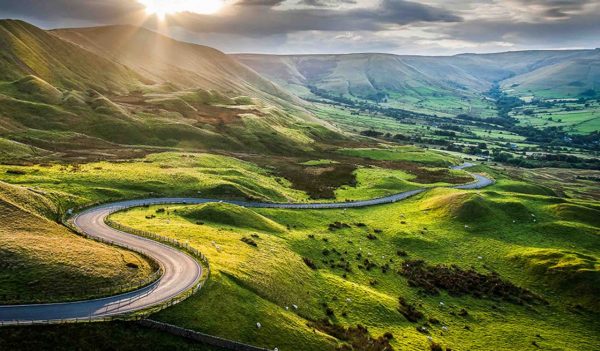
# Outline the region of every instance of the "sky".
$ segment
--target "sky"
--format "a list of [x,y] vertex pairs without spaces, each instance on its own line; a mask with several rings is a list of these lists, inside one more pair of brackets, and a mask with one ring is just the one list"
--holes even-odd
[[0,0],[0,18],[22,19],[45,29],[120,24],[140,25],[181,40],[211,46],[226,52],[241,52],[287,54],[378,52],[426,55],[449,55],[468,52],[475,53],[521,50],[600,48],[600,0],[427,0],[415,1],[393,0],[41,0]]

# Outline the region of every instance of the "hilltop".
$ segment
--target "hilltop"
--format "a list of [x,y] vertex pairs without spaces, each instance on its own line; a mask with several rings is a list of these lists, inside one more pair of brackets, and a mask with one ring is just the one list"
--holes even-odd
[[134,157],[163,148],[256,152],[261,153],[305,152],[319,148],[321,143],[343,138],[304,109],[302,101],[230,57],[212,48],[177,41],[145,29],[131,26],[120,26],[46,31],[22,21],[2,20],[0,24],[0,117],[2,121],[0,136],[3,143],[19,150],[11,161],[70,158],[95,159]]
[[[474,100],[500,82],[505,90],[510,89],[536,96],[557,98],[576,97],[591,89],[596,89],[595,67],[600,56],[599,50],[559,50],[555,51],[520,51],[490,54],[464,54],[452,56],[416,56],[370,53],[334,55],[269,55],[239,54],[234,57],[283,86],[304,96],[318,95],[318,90],[346,97],[391,102],[395,99],[411,107],[426,99]],[[561,88],[568,84],[572,89],[566,90]]]

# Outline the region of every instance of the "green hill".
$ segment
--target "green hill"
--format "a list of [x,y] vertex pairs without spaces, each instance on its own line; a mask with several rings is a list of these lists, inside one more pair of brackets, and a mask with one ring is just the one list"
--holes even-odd
[[22,21],[12,20],[1,20],[0,25],[0,81],[10,81],[17,80],[30,75],[38,77],[44,81],[59,88],[80,90],[90,88],[102,91],[124,92],[140,83],[140,77],[130,70],[110,60],[94,54],[76,45],[67,42],[48,32]]
[[276,97],[283,100],[294,101],[294,98],[272,83],[225,54],[215,49],[209,47],[178,41],[141,27],[129,26],[107,26],[99,27],[55,30],[51,32],[65,40],[72,42],[92,52],[125,65],[153,82],[163,83],[168,82],[173,84],[180,89],[195,88],[201,87],[206,90],[215,90],[223,92],[231,91],[259,96],[272,99]]
[[598,81],[597,50],[561,50],[555,51],[523,51],[487,54],[466,54],[451,56],[404,56],[400,55],[368,53],[337,55],[264,55],[244,54],[234,55],[237,59],[291,91],[303,97],[315,97],[315,88],[332,94],[351,98],[383,101],[386,105],[430,114],[463,113],[489,114],[490,106],[482,94],[501,81],[503,89],[509,92],[514,90],[542,97],[573,97],[594,88]]
[[63,210],[55,201],[62,195],[29,188],[29,189],[0,182],[0,268],[0,278],[3,282],[0,287],[0,304],[9,303],[43,301],[57,301],[98,296],[85,291],[82,287],[88,287],[89,292],[102,287],[114,287],[147,277],[154,269],[146,259],[129,251],[87,240],[74,234],[51,219],[56,217]]
[[546,66],[518,76],[509,79],[503,82],[502,87],[506,90],[515,94],[522,95],[531,95],[541,98],[578,98],[583,96],[592,97],[600,95],[600,50],[595,50],[584,57],[578,57]]
[[[122,26],[46,31],[21,21],[1,20],[0,25],[0,115],[2,122],[0,137],[44,150],[49,157],[107,158],[139,155],[141,149],[151,150],[155,147],[273,153],[310,151],[341,136],[303,109],[301,101],[223,53],[212,48],[180,42],[139,27]],[[21,160],[28,155],[21,153],[14,158]]]

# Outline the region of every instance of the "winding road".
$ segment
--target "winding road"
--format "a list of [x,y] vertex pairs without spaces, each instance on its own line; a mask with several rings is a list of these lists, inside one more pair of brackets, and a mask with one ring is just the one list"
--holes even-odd
[[[159,198],[123,201],[97,206],[84,211],[73,218],[74,225],[90,236],[110,241],[135,251],[143,253],[158,262],[164,274],[155,282],[143,288],[127,293],[103,298],[73,302],[59,303],[0,306],[0,325],[25,324],[33,324],[64,320],[100,320],[107,317],[122,315],[160,305],[195,287],[202,276],[202,266],[194,258],[183,252],[161,243],[111,228],[104,221],[112,213],[118,210],[148,205],[165,204],[199,204],[213,202],[224,202],[246,207],[263,208],[307,209],[323,209],[363,207],[396,202],[426,191],[427,187],[383,197],[367,200],[336,203],[270,203],[194,198]],[[482,175],[469,173],[474,177],[475,182],[451,187],[459,189],[478,189],[491,185],[494,181]],[[451,169],[462,170],[474,164],[466,163]]]

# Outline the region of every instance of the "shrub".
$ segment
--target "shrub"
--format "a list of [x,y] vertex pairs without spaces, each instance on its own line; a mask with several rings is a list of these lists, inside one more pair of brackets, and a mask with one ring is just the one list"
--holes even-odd
[[15,175],[25,175],[26,173],[25,171],[17,169],[8,169],[7,171],[6,169],[6,174]]
[[244,237],[240,240],[243,242],[251,246],[256,247],[259,245],[252,239],[247,237]]
[[316,264],[309,258],[305,257],[304,256],[303,261],[310,269],[316,270],[317,268]]
[[424,317],[424,314],[416,309],[415,306],[406,301],[403,297],[399,297],[399,306],[398,311],[409,321],[415,323],[419,321],[420,319]]

